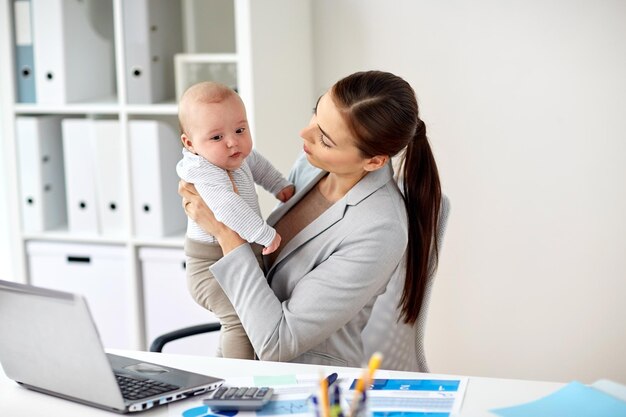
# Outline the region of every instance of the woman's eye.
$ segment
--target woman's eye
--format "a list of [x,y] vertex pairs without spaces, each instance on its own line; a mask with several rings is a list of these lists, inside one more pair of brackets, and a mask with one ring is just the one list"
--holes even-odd
[[237,134],[241,134],[244,133],[246,129],[244,128],[240,128],[235,131]]
[[324,136],[325,135],[321,134],[319,140],[320,144],[324,147],[329,148],[332,147],[324,141]]

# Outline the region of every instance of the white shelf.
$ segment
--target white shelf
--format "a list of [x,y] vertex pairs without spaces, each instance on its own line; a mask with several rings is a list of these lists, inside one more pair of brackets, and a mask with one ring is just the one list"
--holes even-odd
[[31,104],[23,104],[19,103],[14,105],[14,110],[16,114],[57,114],[61,115],[66,114],[70,115],[75,114],[118,114],[120,111],[120,106],[118,103],[117,98],[111,97],[100,101],[87,103],[75,103],[59,105]]
[[178,105],[174,100],[167,102],[151,104],[119,104],[116,99],[112,99],[107,101],[88,103],[76,103],[60,105],[25,104],[19,103],[14,106],[15,113],[21,115],[46,114],[68,115],[83,114],[117,115],[120,113],[126,113],[130,115],[177,115],[178,111]]
[[144,239],[138,238],[132,239],[132,243],[136,246],[140,247],[143,246],[155,247],[174,248],[182,248],[184,241],[184,234],[177,236],[166,237],[159,239]]
[[35,241],[64,242],[98,244],[131,245],[138,247],[145,246],[153,247],[176,248],[182,248],[185,237],[183,233],[176,235],[159,238],[142,238],[126,236],[107,236],[88,234],[78,234],[70,232],[66,230],[56,230],[39,233],[30,233],[22,235],[23,241]]
[[126,245],[129,239],[128,237],[120,236],[107,236],[88,234],[82,234],[72,233],[66,230],[56,230],[39,233],[24,234],[22,239],[29,241],[37,240],[46,241],[84,243],[88,243]]
[[178,115],[178,105],[174,101],[167,103],[162,103],[143,105],[125,105],[121,107],[122,111],[127,113],[130,115]]
[[[115,92],[110,96],[87,102],[62,104],[16,103],[15,53],[12,26],[14,0],[0,0],[0,59],[6,70],[0,73],[0,99],[3,148],[9,173],[3,180],[15,198],[10,209],[13,216],[11,234],[14,242],[16,263],[15,280],[23,282],[31,282],[27,243],[54,246],[91,247],[120,246],[127,257],[124,291],[131,295],[133,317],[128,318],[134,334],[132,349],[145,349],[149,341],[145,340],[143,287],[146,277],[142,276],[142,264],[137,253],[144,247],[181,250],[184,244],[184,232],[171,236],[150,239],[134,235],[133,202],[131,143],[128,126],[135,120],[158,120],[175,126],[178,107],[174,99],[156,103],[128,103],[131,72],[126,70],[124,13],[129,0],[84,0],[98,2],[111,1],[114,42]],[[224,0],[208,2],[204,0],[150,0],[151,11],[161,3],[177,1],[181,7],[183,42],[178,53],[186,63],[236,64],[236,88],[245,102],[254,143],[273,161],[280,158],[287,161],[275,165],[286,174],[299,150],[295,135],[308,120],[311,108],[314,104],[311,46],[312,42],[310,20],[311,0]],[[68,231],[67,225],[41,233],[26,233],[22,230],[20,186],[15,119],[21,116],[42,116],[56,115],[62,118],[114,119],[119,120],[121,148],[119,158],[123,161],[124,193],[128,202],[128,218],[122,232],[116,235],[79,234]],[[267,213],[276,200],[264,201],[260,192],[262,210]],[[175,78],[173,74],[169,81],[174,92]],[[168,43],[175,36],[164,36]],[[169,30],[162,24],[158,30]],[[45,272],[54,277],[55,271]],[[173,191],[172,198],[180,199]],[[174,97],[173,92],[164,95]],[[172,21],[169,17],[161,22]]]

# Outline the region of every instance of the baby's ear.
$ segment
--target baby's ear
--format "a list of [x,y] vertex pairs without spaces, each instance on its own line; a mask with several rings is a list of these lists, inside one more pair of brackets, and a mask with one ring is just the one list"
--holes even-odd
[[182,133],[180,137],[182,144],[184,147],[192,152],[194,152],[193,149],[193,144],[186,134],[187,133]]

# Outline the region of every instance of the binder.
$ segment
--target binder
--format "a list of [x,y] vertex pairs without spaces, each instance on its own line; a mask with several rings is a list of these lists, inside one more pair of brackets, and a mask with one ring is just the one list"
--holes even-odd
[[23,116],[16,119],[16,130],[21,207],[23,231],[27,233],[41,232],[57,228],[67,222],[61,126],[61,117],[53,116],[29,117]]
[[37,102],[43,104],[62,104],[88,101],[93,99],[113,96],[115,92],[114,56],[113,51],[113,14],[111,1],[91,0],[31,0],[34,60],[37,66],[35,74],[35,88],[37,92]]
[[30,0],[14,0],[14,29],[15,51],[16,98],[17,102],[24,103],[35,103],[36,99],[34,69],[34,62],[33,41],[31,23],[31,4]]
[[153,103],[174,98],[174,80],[173,57],[176,52],[180,52],[183,48],[182,44],[181,3],[169,0],[135,0],[123,2],[124,45],[125,55],[125,66],[127,85],[127,102],[135,104]]
[[94,176],[97,200],[97,209],[101,234],[107,236],[120,236],[126,234],[126,221],[128,213],[128,207],[125,190],[126,169],[122,156],[123,144],[121,134],[120,124],[118,120],[93,120],[92,125],[92,132],[95,144],[94,165],[95,172]]
[[181,147],[177,131],[167,123],[155,120],[130,120],[129,128],[133,217],[134,223],[135,235],[139,237],[152,238],[164,237],[182,231],[186,228],[186,216],[180,204],[180,198],[177,192],[178,177],[175,168],[176,164],[181,157]]
[[100,231],[98,217],[95,183],[95,138],[92,131],[92,121],[87,119],[63,119],[62,124],[63,144],[68,216],[68,230],[72,233],[85,234],[98,234]]

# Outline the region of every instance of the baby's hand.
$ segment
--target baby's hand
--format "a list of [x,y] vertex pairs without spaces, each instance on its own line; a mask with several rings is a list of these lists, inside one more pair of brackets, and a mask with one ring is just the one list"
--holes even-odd
[[289,200],[295,193],[295,186],[293,185],[289,185],[281,190],[281,191],[277,193],[276,197],[283,203]]
[[279,246],[281,241],[281,237],[277,232],[275,236],[275,237],[271,243],[261,251],[263,255],[267,255],[275,251]]

